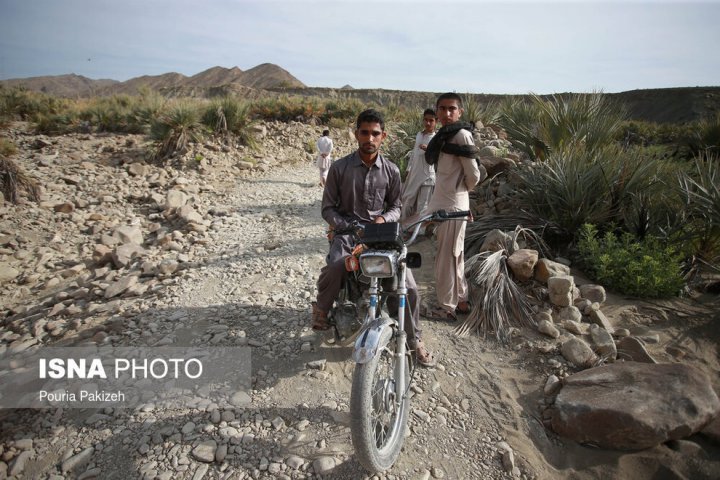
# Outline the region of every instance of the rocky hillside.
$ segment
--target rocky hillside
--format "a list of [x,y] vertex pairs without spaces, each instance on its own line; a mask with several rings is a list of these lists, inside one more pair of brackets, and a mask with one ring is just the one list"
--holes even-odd
[[254,89],[285,88],[305,88],[304,84],[285,70],[273,64],[265,63],[244,71],[238,68],[213,67],[190,77],[174,72],[157,75],[145,75],[122,82],[111,80],[93,80],[76,74],[15,79],[0,81],[0,85],[9,88],[21,86],[27,89],[64,97],[82,97],[98,95],[129,94],[137,94],[143,87],[177,96],[181,94],[195,96],[205,96],[215,87],[239,86],[242,93]]
[[99,92],[120,84],[121,82],[114,80],[105,79],[95,80],[79,75],[73,74],[36,77],[20,79],[12,79],[0,81],[0,86],[7,88],[22,87],[32,91],[36,91],[58,96],[63,97],[92,96]]

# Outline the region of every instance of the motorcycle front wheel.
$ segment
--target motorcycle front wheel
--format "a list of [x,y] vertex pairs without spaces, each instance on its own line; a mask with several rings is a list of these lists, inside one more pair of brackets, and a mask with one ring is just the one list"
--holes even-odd
[[[374,473],[389,469],[396,461],[400,453],[406,433],[409,410],[409,396],[399,390],[394,377],[395,364],[398,360],[395,355],[395,338],[391,339],[392,333],[391,329],[386,329],[380,342],[381,348],[369,363],[356,365],[354,370],[350,404],[352,441],[357,459],[367,470]],[[409,382],[409,365],[405,358],[405,379]]]

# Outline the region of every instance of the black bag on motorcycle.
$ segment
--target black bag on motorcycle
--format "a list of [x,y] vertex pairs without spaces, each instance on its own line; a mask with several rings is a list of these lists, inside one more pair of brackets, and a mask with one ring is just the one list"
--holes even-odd
[[403,244],[401,224],[397,222],[388,222],[390,223],[369,224],[365,226],[362,238],[362,244],[376,248],[400,248]]

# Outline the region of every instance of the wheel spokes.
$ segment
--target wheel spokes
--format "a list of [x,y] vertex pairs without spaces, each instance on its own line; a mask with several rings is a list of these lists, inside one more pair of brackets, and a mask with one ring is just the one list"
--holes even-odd
[[378,448],[382,448],[391,434],[395,420],[398,411],[397,398],[395,394],[395,384],[393,378],[393,363],[394,357],[386,350],[381,353],[381,362],[376,371],[376,380],[373,386],[372,395],[372,401],[373,409],[370,420],[372,428],[375,433],[375,443]]

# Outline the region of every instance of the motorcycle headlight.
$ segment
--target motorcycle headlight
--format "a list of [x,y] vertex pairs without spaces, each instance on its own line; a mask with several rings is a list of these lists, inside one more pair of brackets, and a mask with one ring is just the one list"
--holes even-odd
[[388,278],[395,276],[396,255],[392,252],[374,252],[360,255],[360,266],[363,274],[369,277]]

